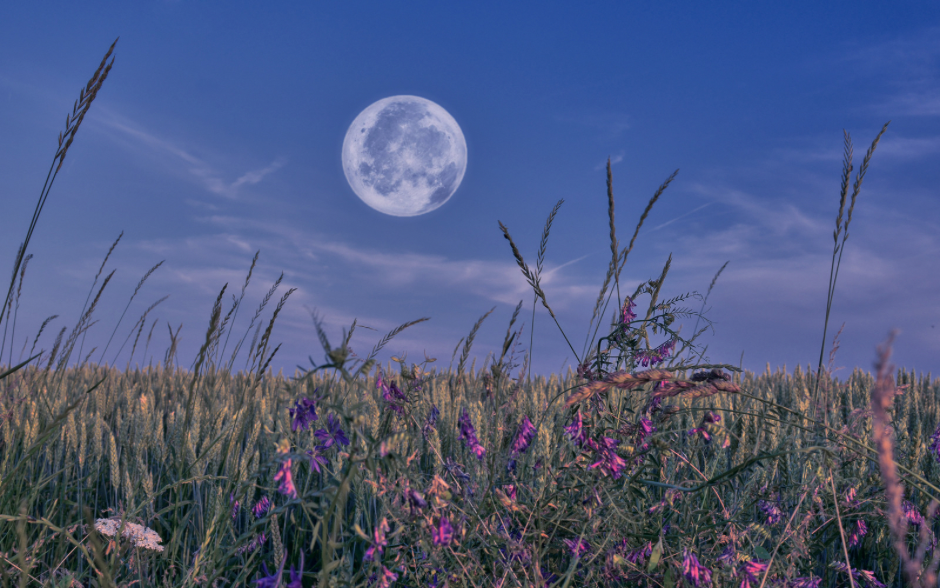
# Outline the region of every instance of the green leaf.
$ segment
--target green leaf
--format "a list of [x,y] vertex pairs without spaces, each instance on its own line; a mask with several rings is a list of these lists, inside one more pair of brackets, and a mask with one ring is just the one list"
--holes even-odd
[[652,551],[648,565],[648,573],[653,572],[657,568],[662,556],[663,552],[663,542],[661,536],[658,542]]
[[676,579],[674,575],[674,569],[671,567],[667,569],[667,570],[664,576],[664,588],[674,588],[676,584]]
[[759,545],[757,545],[754,550],[755,555],[760,559],[765,560],[769,560],[771,557],[771,555],[766,549]]

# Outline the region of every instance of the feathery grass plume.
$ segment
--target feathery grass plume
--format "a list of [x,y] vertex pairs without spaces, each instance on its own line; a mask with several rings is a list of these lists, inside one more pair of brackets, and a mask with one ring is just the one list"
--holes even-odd
[[102,352],[101,358],[99,359],[99,363],[103,360],[104,354],[109,346],[129,307],[135,297],[151,274],[163,264],[166,260],[162,260],[145,273],[137,285],[124,310],[113,330],[110,338]]
[[[1,309],[5,308],[10,301],[15,281],[15,276],[19,269],[38,219],[49,193],[51,186],[61,167],[67,152],[73,141],[79,127],[108,74],[113,64],[113,60],[105,66],[107,60],[111,55],[117,42],[117,38],[107,52],[95,73],[80,93],[79,99],[75,102],[71,116],[67,115],[65,136],[60,133],[58,141],[59,147],[55,155],[44,185],[26,237],[19,250],[13,269],[13,278]],[[0,311],[0,322],[4,319]]]
[[[352,374],[351,378],[356,379],[370,370],[375,363],[375,356],[391,339],[408,327],[418,324],[425,321],[430,320],[430,317],[425,317],[412,321],[410,321],[398,326],[383,337],[373,348],[360,367]],[[348,344],[349,339],[345,340]],[[332,350],[327,349],[328,352]]]
[[173,359],[175,357],[177,350],[179,333],[182,327],[181,323],[175,334],[169,324],[167,324],[171,343],[170,347],[167,350],[164,357],[164,371],[169,375],[171,371]]
[[257,352],[253,354],[257,358],[259,358],[264,365],[256,375],[259,380],[263,374],[264,370],[270,362],[276,352],[276,348],[265,364],[265,354],[267,350],[271,333],[275,322],[278,315],[282,309],[288,298],[298,288],[291,288],[285,293],[279,301],[268,325],[257,347]]
[[[158,300],[145,310],[145,311],[132,327],[129,333],[121,347],[116,354],[114,359],[112,365],[116,364],[117,358],[134,332],[135,328],[137,329],[137,336],[132,347],[132,352],[128,362],[128,370],[130,361],[133,357],[136,346],[145,324],[147,316],[153,309],[164,301],[170,297],[167,295]],[[148,337],[148,344],[149,342],[149,335]],[[151,330],[152,333],[153,326]]]
[[58,318],[58,315],[52,315],[44,320],[34,340],[34,342],[30,350],[29,356],[32,356],[39,338],[44,330],[48,323],[57,318]]
[[87,323],[95,310],[103,292],[113,276],[116,270],[114,270],[106,277],[91,304],[73,329],[69,336],[64,347],[58,364],[56,370],[56,378],[60,383],[64,375],[64,369],[70,356],[79,335],[84,334],[94,323]]
[[[254,325],[256,320],[260,317],[263,310],[279,286],[284,274],[282,273],[266,294],[251,321],[247,329],[245,334],[236,346],[232,356],[232,363],[239,352],[244,341],[251,329]],[[249,348],[249,353],[246,359],[246,367],[252,360],[252,355],[251,350],[255,347],[257,335],[257,331],[255,337]],[[260,323],[258,327],[258,332],[260,332]]]
[[[619,281],[619,277],[630,253],[632,249],[641,227],[652,208],[658,199],[669,185],[674,180],[680,169],[676,169],[660,186],[650,200],[643,212],[637,225],[633,236],[627,248],[621,251],[616,264],[616,270],[613,276],[615,281],[618,300],[618,305],[620,304]],[[613,291],[608,296],[601,313],[601,317],[605,313]],[[593,334],[589,338],[589,343],[597,336],[597,332],[600,326],[599,320]],[[593,319],[589,324],[588,331],[590,334],[590,328],[593,323]],[[594,317],[598,316],[595,310]]]
[[581,361],[561,327],[554,313],[547,303],[544,291],[540,288],[539,276],[531,271],[527,265],[505,226],[498,220],[501,231],[503,232],[504,238],[510,242],[512,252],[524,276],[534,291],[536,296],[542,300],[542,304],[549,312],[561,332],[569,347],[579,363]]
[[[538,252],[535,275],[534,276],[537,284],[539,281],[545,253],[547,246],[547,241],[552,223],[564,200],[560,199],[553,208],[547,219],[542,235]],[[535,309],[535,304],[538,299],[538,295],[534,293],[533,306],[533,314],[532,323],[534,327]],[[530,350],[534,342],[534,328],[530,331]],[[528,375],[531,380],[531,367]]]
[[481,316],[472,328],[466,340],[458,366],[456,376],[458,382],[462,381],[464,372],[465,363],[468,358],[476,333],[486,318],[496,309],[495,305],[491,310]]
[[[242,300],[243,300],[246,289],[249,283],[255,266],[260,254],[260,249],[256,251],[256,252],[253,258],[239,297],[234,303],[233,307],[223,322],[223,326],[228,321],[229,315],[232,315],[232,321],[233,325],[236,318]],[[224,355],[232,331],[232,327],[230,327],[223,347],[219,355]],[[234,361],[234,353],[226,369],[230,371]]]
[[[81,313],[85,313],[92,295],[99,279],[105,267],[110,256],[123,236],[123,230],[110,247],[100,266],[87,295]],[[84,338],[83,337],[82,344],[79,348],[79,354],[81,354],[84,342]]]
[[[898,474],[898,468],[894,458],[894,453],[888,410],[897,394],[892,375],[895,366],[888,364],[892,352],[891,346],[899,330],[893,328],[884,344],[878,347],[878,358],[875,363],[876,383],[871,392],[872,438],[878,453],[878,460],[881,476],[885,486],[885,497],[888,509],[887,516],[889,528],[894,541],[894,548],[901,560],[901,568],[909,586],[937,586],[936,568],[934,564],[924,574],[923,569],[925,547],[919,553],[920,557],[911,557],[906,542],[908,523],[902,504],[904,489]],[[935,547],[933,563],[936,563],[940,547]],[[937,502],[934,498],[930,509],[936,513]]]
[[[881,138],[891,121],[887,121],[872,143],[866,154],[860,169],[856,176],[847,219],[844,228],[845,232],[840,245],[837,239],[842,229],[841,223],[852,166],[853,149],[849,133],[844,130],[844,156],[840,198],[840,207],[836,222],[836,229],[833,234],[835,244],[831,264],[825,321],[819,360],[817,371],[822,369],[827,329],[837,277],[845,242],[848,236],[848,230],[855,204],[858,195],[871,158]],[[814,410],[818,402],[818,376],[812,395]],[[828,424],[828,413],[823,413],[823,423]],[[835,259],[838,252],[838,261]]]
[[153,331],[159,319],[154,319],[146,341],[144,352],[144,358],[146,361],[146,356],[152,336]]
[[[28,262],[32,259],[33,255],[31,254],[24,258],[20,273],[19,284],[17,288],[17,293],[15,299],[15,310],[13,314],[13,320],[10,339],[11,343],[9,365],[13,365],[12,355],[15,336],[15,329],[19,306],[19,302],[21,295],[22,287]],[[9,307],[7,310],[7,325],[4,325],[4,334],[2,344],[0,347],[0,358],[2,358],[2,354],[6,339],[6,327],[9,323]],[[12,298],[9,306],[13,306]]]
[[618,252],[619,244],[616,238],[615,224],[614,219],[614,199],[612,185],[612,173],[610,159],[608,157],[607,166],[607,183],[608,213],[610,232],[610,242],[612,257],[599,295],[594,307],[589,325],[587,337],[585,344],[585,351],[590,347],[590,325],[596,319],[611,279],[617,267],[618,259]]
[[[700,313],[704,311],[704,308],[711,291],[716,283],[718,278],[730,261],[730,260],[725,262],[715,275],[709,286],[705,297],[702,302]],[[699,318],[697,318],[695,326],[693,329],[693,339],[697,337],[698,334],[697,329],[699,322]],[[701,361],[704,351],[699,356],[697,361]]]

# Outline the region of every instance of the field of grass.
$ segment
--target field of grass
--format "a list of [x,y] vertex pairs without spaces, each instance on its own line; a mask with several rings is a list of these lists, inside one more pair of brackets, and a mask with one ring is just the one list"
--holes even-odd
[[[60,331],[50,351],[32,349],[17,365],[0,367],[0,582],[4,586],[361,586],[365,587],[770,586],[936,586],[940,456],[940,382],[889,366],[893,333],[879,350],[874,376],[858,369],[843,383],[830,376],[839,336],[823,369],[826,329],[844,238],[866,169],[885,127],[869,148],[852,185],[852,146],[848,135],[820,365],[758,375],[727,364],[697,364],[703,355],[670,327],[677,317],[697,314],[674,306],[691,295],[659,301],[668,269],[622,298],[619,277],[645,218],[675,173],[654,193],[626,249],[616,240],[613,193],[608,165],[611,260],[591,321],[595,336],[579,355],[579,369],[549,377],[531,376],[515,311],[499,355],[467,365],[479,321],[457,346],[446,371],[426,362],[377,364],[373,357],[410,322],[391,332],[364,358],[350,352],[355,322],[335,348],[314,316],[327,361],[288,377],[270,372],[272,328],[291,291],[282,295],[268,321],[260,320],[280,284],[274,283],[242,336],[231,337],[242,298],[225,311],[221,291],[210,315],[204,343],[189,370],[177,367],[175,336],[160,365],[118,368],[76,360],[107,277],[68,338]],[[0,321],[13,332],[31,233],[77,129],[108,73],[113,45],[70,115],[24,244],[19,250]],[[535,267],[526,264],[505,226],[503,233],[539,304],[555,317],[538,279],[556,206],[548,216]],[[132,358],[141,341],[145,314],[129,334]],[[634,313],[638,298],[650,296],[645,318]],[[232,371],[241,352],[247,369]],[[666,338],[653,348],[650,334]]]

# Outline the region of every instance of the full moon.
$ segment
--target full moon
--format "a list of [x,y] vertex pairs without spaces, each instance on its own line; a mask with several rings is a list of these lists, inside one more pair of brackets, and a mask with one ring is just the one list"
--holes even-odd
[[342,151],[343,169],[349,185],[360,199],[375,210],[393,216],[417,216],[437,209],[451,198],[463,179],[467,163],[467,147],[463,133],[454,118],[438,104],[417,96],[401,95],[386,98],[373,103],[357,116],[346,133]]

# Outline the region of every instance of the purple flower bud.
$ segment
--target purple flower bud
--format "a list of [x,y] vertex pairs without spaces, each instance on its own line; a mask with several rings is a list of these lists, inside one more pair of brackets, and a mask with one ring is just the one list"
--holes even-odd
[[521,453],[525,452],[531,442],[536,430],[527,415],[524,416],[515,440],[512,445],[511,450],[514,453]]
[[254,516],[258,519],[262,518],[267,513],[271,506],[271,502],[267,496],[263,496],[262,498],[258,500],[252,509]]
[[690,550],[686,549],[684,553],[682,569],[683,577],[695,588],[702,586],[706,586],[711,584],[711,570],[701,564],[695,555]]

